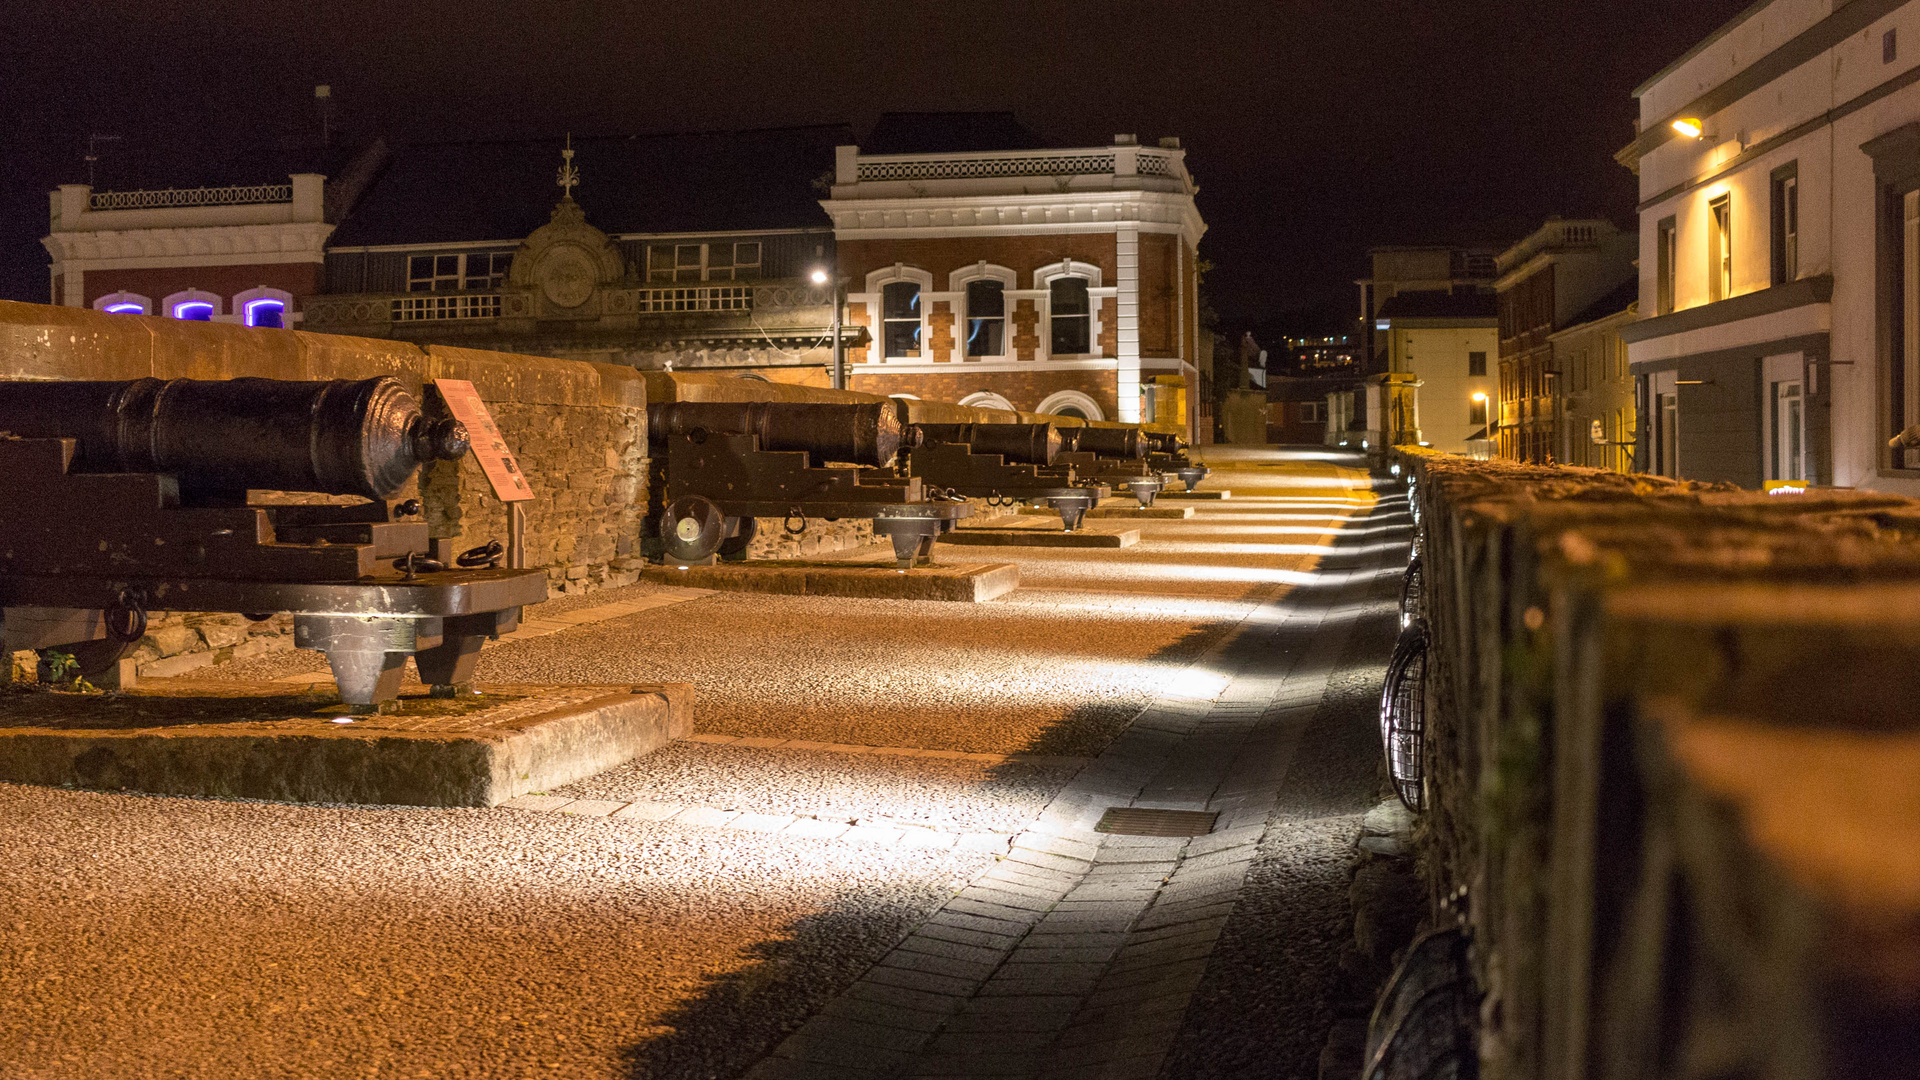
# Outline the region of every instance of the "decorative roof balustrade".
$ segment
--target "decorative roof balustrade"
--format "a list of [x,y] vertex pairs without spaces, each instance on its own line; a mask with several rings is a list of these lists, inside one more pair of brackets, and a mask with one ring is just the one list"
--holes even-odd
[[89,210],[95,211],[243,205],[285,203],[293,201],[293,186],[289,183],[207,188],[141,190],[117,192],[91,192],[89,198]]

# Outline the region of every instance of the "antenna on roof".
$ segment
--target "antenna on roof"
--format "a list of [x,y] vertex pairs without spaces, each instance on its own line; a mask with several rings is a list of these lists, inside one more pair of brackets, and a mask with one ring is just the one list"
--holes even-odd
[[326,84],[315,85],[314,96],[318,103],[322,128],[322,144],[323,148],[327,147],[330,143],[331,88]]
[[96,165],[99,159],[98,144],[102,142],[120,140],[122,136],[93,133],[89,135],[88,140],[87,152],[84,159],[88,168],[88,185],[91,189],[96,183]]
[[563,162],[558,172],[556,183],[563,188],[563,201],[571,201],[571,188],[579,183],[579,171],[572,161],[575,152],[571,149],[571,136],[569,132],[562,154]]

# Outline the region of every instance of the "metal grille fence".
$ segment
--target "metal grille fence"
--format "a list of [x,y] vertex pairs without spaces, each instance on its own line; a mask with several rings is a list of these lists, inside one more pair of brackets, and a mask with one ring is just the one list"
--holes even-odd
[[745,285],[652,289],[640,290],[637,311],[641,314],[707,311],[751,311],[753,307],[753,287]]
[[89,210],[141,209],[259,204],[292,202],[292,184],[271,184],[214,188],[168,189],[91,193],[89,200]]
[[391,317],[394,322],[437,321],[501,317],[501,297],[496,294],[429,294],[391,300]]

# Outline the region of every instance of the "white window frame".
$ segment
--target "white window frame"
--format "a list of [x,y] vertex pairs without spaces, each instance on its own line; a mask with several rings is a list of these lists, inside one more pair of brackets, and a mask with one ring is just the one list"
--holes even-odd
[[1089,422],[1106,420],[1104,413],[1095,399],[1079,391],[1064,390],[1057,392],[1043,400],[1034,411],[1043,414],[1056,414],[1061,407],[1070,406],[1081,410]]
[[[143,295],[122,291],[98,297],[91,306],[95,310],[105,312],[114,307],[126,305],[138,305],[138,314],[153,314],[153,303],[151,299]],[[112,313],[125,314],[133,312],[120,311]]]
[[[931,306],[930,295],[933,291],[933,275],[927,270],[901,262],[866,274],[865,286],[868,294],[865,298],[872,322],[870,333],[874,340],[873,353],[878,362],[919,363],[931,361],[932,356],[929,317]],[[889,358],[885,356],[885,331],[884,286],[897,282],[910,282],[920,285],[920,356]]]
[[[410,253],[407,258],[407,293],[487,292],[503,287],[510,269],[514,249],[494,249],[492,250],[448,252],[444,251],[433,251]],[[469,260],[475,257],[488,258],[488,286],[480,289],[469,289],[466,282],[474,276]],[[413,271],[414,259],[435,259],[435,274],[425,278],[415,278]],[[437,260],[446,257],[456,258],[454,275],[444,278],[438,274]],[[506,256],[507,264],[497,275],[492,272],[493,260],[501,256]],[[445,290],[432,288],[432,284],[443,280],[450,281],[453,287]],[[427,282],[429,288],[419,289],[414,287],[415,280]]]
[[[1038,268],[1033,275],[1033,287],[1039,293],[1036,303],[1040,316],[1036,335],[1039,339],[1036,356],[1052,359],[1075,360],[1100,358],[1100,338],[1104,328],[1100,318],[1101,297],[1095,293],[1103,287],[1101,268],[1097,264],[1071,259]],[[1051,284],[1059,278],[1086,278],[1088,291],[1089,351],[1084,353],[1055,354],[1051,351],[1052,337]]]
[[222,297],[213,293],[195,289],[189,289],[170,294],[162,302],[161,310],[168,318],[180,318],[176,313],[182,305],[195,304],[210,304],[212,309],[209,321],[222,321],[224,302]]
[[1016,412],[1020,411],[1007,399],[997,393],[989,391],[979,391],[962,398],[959,404],[966,407],[993,409]]
[[[956,359],[965,362],[1005,361],[1013,356],[1012,340],[1014,335],[1012,316],[1017,307],[1016,291],[1018,284],[1017,272],[1009,268],[982,261],[949,274],[948,291],[956,295],[955,306],[960,309],[955,326],[956,345],[954,352]],[[971,312],[967,308],[967,292],[969,284],[982,280],[998,281],[1003,285],[1002,352],[993,355],[971,356],[966,353],[967,337],[970,330]]]
[[[644,278],[652,286],[700,281],[756,280],[765,261],[765,243],[761,240],[662,240],[647,240],[644,247],[645,257]],[[670,267],[657,267],[652,263],[656,248],[672,248],[675,253],[675,264]],[[679,249],[685,247],[699,247],[699,259],[697,264],[680,265],[678,261]],[[727,267],[713,266],[713,246],[728,246],[731,262]],[[739,248],[744,245],[756,246],[756,260],[750,263],[741,263]],[[680,270],[697,270],[697,278],[680,279]],[[738,272],[743,269],[754,271],[752,277],[742,278]]]
[[286,291],[265,286],[260,286],[234,295],[232,307],[243,325],[253,326],[252,305],[264,301],[278,301],[282,309],[282,328],[291,328],[297,317],[292,294]]

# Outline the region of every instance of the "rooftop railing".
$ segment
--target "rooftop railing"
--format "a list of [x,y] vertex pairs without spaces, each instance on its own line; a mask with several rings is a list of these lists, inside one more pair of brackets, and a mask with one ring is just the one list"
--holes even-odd
[[89,193],[89,209],[94,211],[264,204],[292,202],[293,196],[292,184],[264,184],[214,188],[168,189]]

